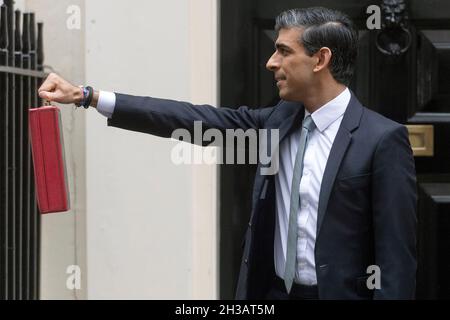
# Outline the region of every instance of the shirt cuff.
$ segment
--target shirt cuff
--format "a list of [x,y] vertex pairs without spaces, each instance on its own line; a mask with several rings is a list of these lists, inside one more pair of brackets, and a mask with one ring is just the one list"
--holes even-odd
[[101,114],[108,118],[111,118],[114,112],[116,100],[116,96],[115,93],[106,91],[100,91],[99,94],[99,99],[97,105],[97,111]]

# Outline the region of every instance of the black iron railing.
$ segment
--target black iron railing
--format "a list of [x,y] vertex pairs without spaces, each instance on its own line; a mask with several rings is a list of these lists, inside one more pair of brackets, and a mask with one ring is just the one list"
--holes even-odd
[[0,299],[39,299],[40,231],[40,217],[35,199],[34,177],[29,140],[28,123],[28,109],[43,105],[37,94],[37,89],[46,75],[43,71],[43,23],[38,23],[36,28],[35,17],[34,13],[26,13],[22,15],[20,11],[14,11],[13,0],[5,0],[1,7],[0,28]]

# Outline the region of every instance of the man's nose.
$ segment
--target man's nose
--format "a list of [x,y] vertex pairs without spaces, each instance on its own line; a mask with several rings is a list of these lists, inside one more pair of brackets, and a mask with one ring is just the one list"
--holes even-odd
[[268,70],[273,71],[277,70],[279,68],[279,64],[275,57],[276,53],[276,51],[269,59],[267,62],[266,67]]

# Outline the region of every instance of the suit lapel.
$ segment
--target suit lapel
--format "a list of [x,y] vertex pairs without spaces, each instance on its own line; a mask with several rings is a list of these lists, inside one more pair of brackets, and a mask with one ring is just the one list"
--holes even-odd
[[287,135],[287,134],[300,127],[303,118],[305,113],[305,109],[302,105],[294,114],[285,120],[284,120],[279,128],[280,128],[280,134],[279,141],[280,139],[280,144]]
[[[268,126],[268,130],[275,129],[279,129],[279,136],[278,143],[274,146],[270,146],[275,148],[275,151],[271,153],[274,155],[279,154],[279,148],[282,142],[288,135],[290,133],[301,126],[301,123],[305,113],[304,105],[297,104],[295,108],[295,112],[289,116],[278,125],[274,124],[272,126]],[[268,136],[267,145],[271,145],[270,135]],[[272,161],[268,164],[271,165]]]
[[[303,105],[295,103],[287,108],[294,108],[292,112],[287,112],[289,116],[277,124],[276,122],[269,124],[266,128],[270,132],[271,128],[272,129],[279,129],[279,140],[276,146],[271,146],[270,134],[267,137],[266,145],[270,148],[269,152],[271,152],[271,148],[274,147],[275,149],[272,155],[279,154],[279,147],[281,143],[287,136],[291,132],[297,128],[301,126],[301,120],[304,116],[304,109]],[[269,176],[269,175],[266,176],[261,174],[261,169],[262,165],[259,164],[255,182],[255,187],[253,197],[253,205],[255,206],[258,201],[261,198],[264,186],[269,182],[268,178],[273,177],[273,175]],[[264,167],[271,167],[273,160],[271,160],[268,164],[264,165]]]
[[363,110],[361,105],[352,92],[352,95],[348,106],[332,146],[323,176],[319,198],[317,222],[317,227],[316,238],[318,238],[325,214],[327,209],[330,196],[336,177],[345,154],[352,140],[352,132],[358,128]]
[[279,129],[279,140],[280,144],[287,135],[287,134],[300,127],[303,118],[305,113],[304,105],[297,103],[290,103],[285,102],[286,106],[286,112],[280,112],[280,117],[287,116],[287,117],[279,121],[275,121],[267,125],[267,129]]

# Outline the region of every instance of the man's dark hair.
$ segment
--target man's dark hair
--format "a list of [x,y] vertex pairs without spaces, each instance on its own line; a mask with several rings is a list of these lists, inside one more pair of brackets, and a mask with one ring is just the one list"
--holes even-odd
[[304,47],[307,53],[311,56],[323,47],[327,47],[332,51],[332,56],[329,68],[335,80],[343,84],[348,85],[352,77],[357,54],[358,36],[349,17],[341,12],[321,7],[312,7],[301,9],[292,9],[281,13],[276,19],[276,23],[275,27],[276,31],[283,29],[288,29],[296,27],[304,29],[300,42]]

